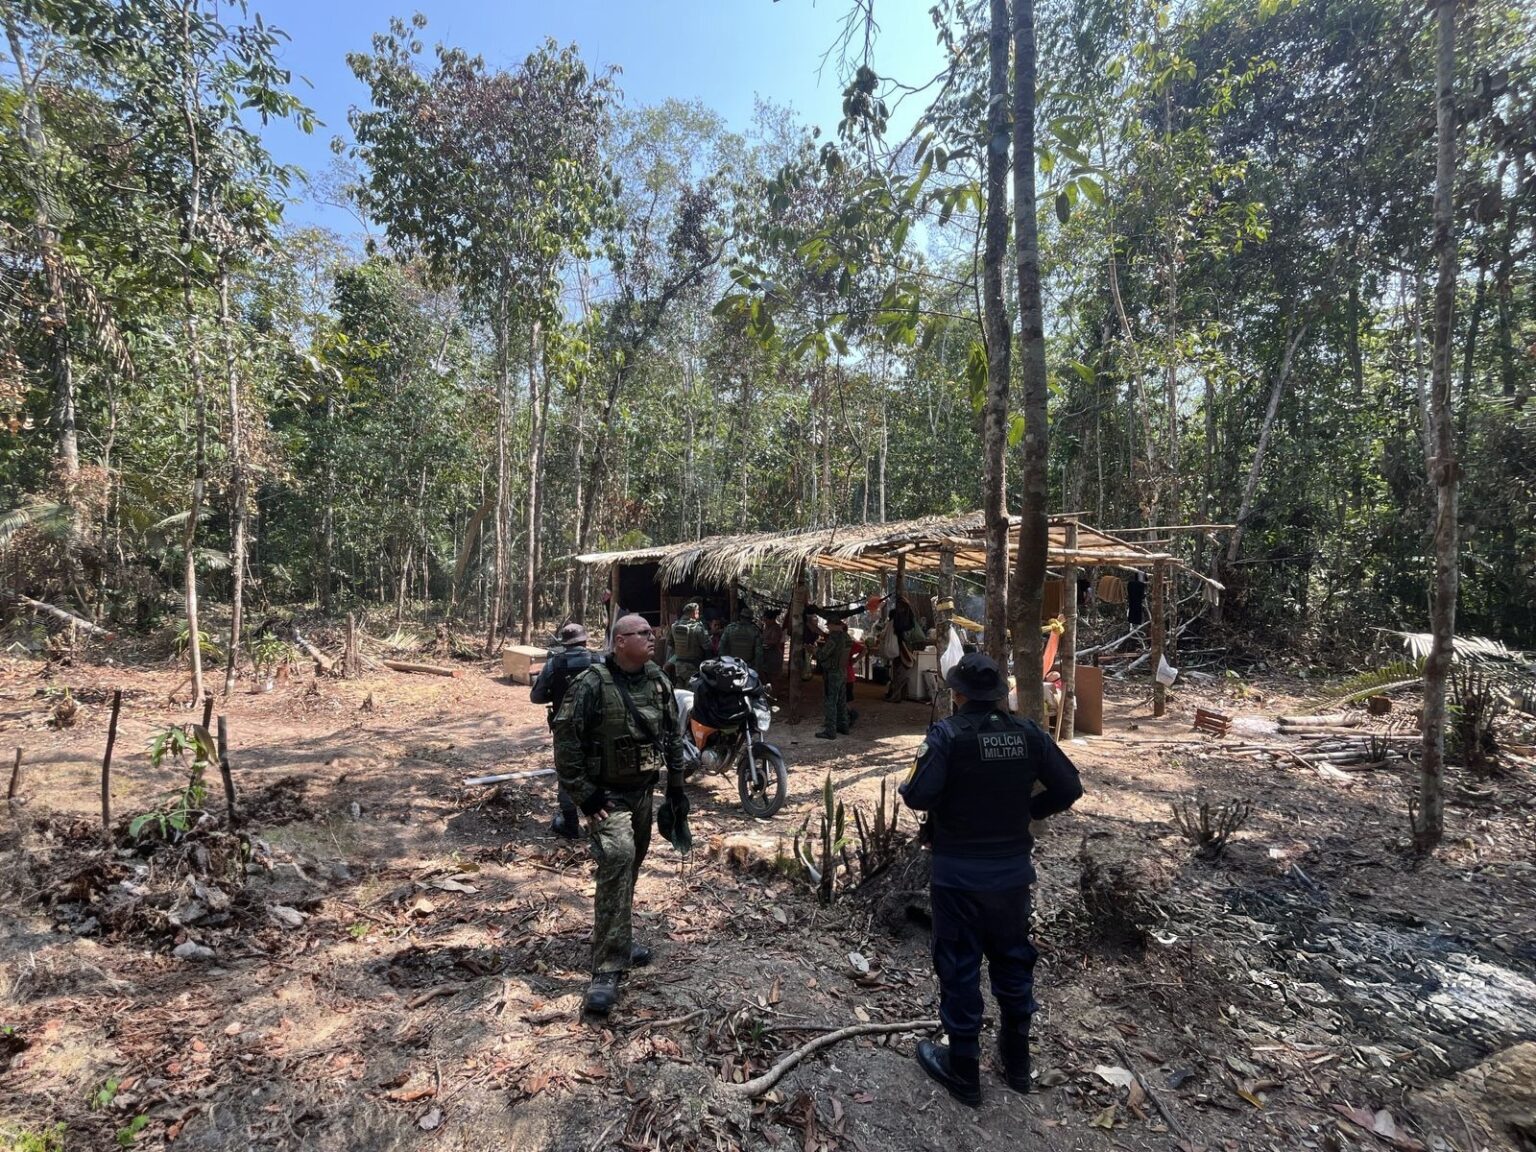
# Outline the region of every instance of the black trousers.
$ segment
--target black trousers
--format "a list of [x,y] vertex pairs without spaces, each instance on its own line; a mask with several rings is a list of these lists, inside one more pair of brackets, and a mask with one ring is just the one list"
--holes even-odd
[[980,970],[983,957],[989,962],[992,992],[1000,1007],[1004,1027],[1026,1034],[1036,1005],[1032,993],[1036,951],[1030,939],[1030,891],[1028,886],[996,892],[980,892],[936,886],[931,888],[934,967],[940,983],[940,1016],[955,1056],[978,1056],[984,1004],[980,988]]

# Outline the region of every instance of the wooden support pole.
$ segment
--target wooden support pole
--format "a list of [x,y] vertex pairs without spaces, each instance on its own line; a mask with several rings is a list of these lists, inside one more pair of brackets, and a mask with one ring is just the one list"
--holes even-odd
[[360,659],[357,640],[356,619],[354,613],[348,612],[347,619],[346,642],[343,664],[343,678],[356,678],[360,673]]
[[223,784],[226,801],[228,826],[233,829],[238,826],[235,791],[228,754],[227,717],[221,714],[218,718],[217,733],[217,751],[219,762],[219,769]]
[[729,601],[728,608],[729,616],[729,620],[733,622],[737,618],[739,606],[739,588],[733,581],[728,589]]
[[895,584],[895,595],[897,599],[905,593],[907,561],[907,555],[903,553],[897,556]]
[[[1063,567],[1063,585],[1062,608],[1064,629],[1058,650],[1061,670],[1061,702],[1058,711],[1056,730],[1057,739],[1070,739],[1074,733],[1076,697],[1076,661],[1078,610],[1077,579],[1078,571],[1075,563],[1069,562]],[[1067,524],[1065,531],[1065,542],[1068,553],[1074,552],[1078,544],[1078,524],[1074,521]]]
[[[940,603],[950,601],[950,607],[937,609],[935,613],[935,641],[941,654],[948,642],[949,621],[954,612],[952,603],[956,585],[953,549],[943,549],[940,555]],[[953,711],[952,691],[943,680],[942,669],[935,685],[932,712],[936,720],[948,717]]]
[[7,802],[14,802],[20,788],[23,751],[19,745],[16,749],[13,770],[10,777],[7,793]]
[[1165,614],[1165,587],[1167,571],[1166,561],[1154,561],[1152,585],[1150,590],[1151,610],[1150,628],[1152,649],[1151,658],[1153,681],[1153,716],[1160,717],[1166,713],[1166,688],[1157,677],[1164,655],[1166,625]]
[[801,666],[804,652],[803,629],[808,597],[805,566],[803,562],[797,566],[793,588],[790,609],[790,643],[788,689],[789,723],[797,723],[801,720],[800,705],[802,670]]
[[111,805],[110,784],[111,762],[116,738],[122,695],[121,689],[115,689],[113,695],[106,746],[102,765],[101,782],[101,807],[103,835],[109,846],[111,841]]
[[201,726],[205,732],[211,729],[214,704],[214,693],[210,690],[205,690],[203,702],[203,709]]

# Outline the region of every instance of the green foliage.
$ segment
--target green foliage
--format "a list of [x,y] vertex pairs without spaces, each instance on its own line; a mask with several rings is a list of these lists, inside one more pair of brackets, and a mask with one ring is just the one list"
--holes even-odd
[[138,1136],[149,1123],[150,1119],[145,1115],[136,1115],[128,1124],[115,1133],[116,1142],[120,1147],[128,1148],[136,1144]]
[[202,811],[207,794],[206,775],[208,768],[217,762],[217,745],[212,735],[199,724],[163,728],[150,738],[149,753],[152,767],[158,770],[168,757],[178,764],[190,754],[189,776],[185,785],[167,792],[156,807],[134,817],[129,824],[129,836],[136,841],[152,830],[161,840],[171,840],[188,831]]
[[66,1152],[68,1146],[66,1141],[67,1125],[58,1123],[49,1128],[39,1131],[17,1128],[8,1125],[0,1125],[0,1152]]

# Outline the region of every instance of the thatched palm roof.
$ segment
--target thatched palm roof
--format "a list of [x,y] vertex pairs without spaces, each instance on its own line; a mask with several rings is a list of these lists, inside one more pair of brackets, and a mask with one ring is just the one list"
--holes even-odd
[[[620,551],[582,554],[573,558],[577,563],[597,567],[657,563],[662,584],[693,583],[725,585],[763,569],[793,570],[800,565],[876,576],[894,569],[899,557],[905,556],[907,572],[939,572],[946,553],[952,556],[956,573],[985,571],[986,563],[983,513],[792,531],[714,536],[691,542]],[[1144,568],[1160,560],[1180,567],[1176,558],[1092,528],[1075,516],[1060,516],[1050,519],[1048,563]],[[1017,549],[1020,520],[1013,516],[1009,529],[1010,554]],[[1067,550],[1068,526],[1077,525],[1076,549]]]

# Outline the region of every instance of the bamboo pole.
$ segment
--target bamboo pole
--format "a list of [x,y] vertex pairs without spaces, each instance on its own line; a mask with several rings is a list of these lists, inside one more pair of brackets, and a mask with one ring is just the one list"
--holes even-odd
[[1153,681],[1153,716],[1160,717],[1166,713],[1166,688],[1157,678],[1164,654],[1166,621],[1165,616],[1165,599],[1166,561],[1159,560],[1154,563],[1151,593],[1151,639],[1152,647],[1151,658]]
[[111,810],[110,781],[111,762],[116,738],[122,695],[122,689],[115,689],[113,695],[106,746],[102,765],[101,782],[101,805],[103,836],[110,846]]

